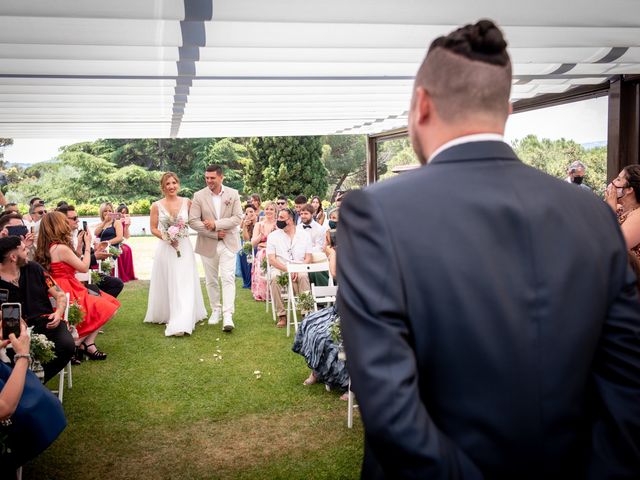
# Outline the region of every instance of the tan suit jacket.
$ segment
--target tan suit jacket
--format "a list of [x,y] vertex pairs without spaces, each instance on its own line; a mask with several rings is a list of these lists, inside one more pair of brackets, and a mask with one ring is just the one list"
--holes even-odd
[[[206,257],[214,257],[217,251],[218,239],[218,231],[223,230],[227,231],[227,235],[222,240],[229,250],[235,253],[240,250],[240,242],[238,228],[241,222],[242,210],[238,191],[223,185],[223,192],[221,197],[220,218],[216,216],[210,189],[206,187],[194,194],[189,215],[189,226],[198,233],[195,252]],[[203,221],[214,219],[217,227],[212,231],[206,229]]]

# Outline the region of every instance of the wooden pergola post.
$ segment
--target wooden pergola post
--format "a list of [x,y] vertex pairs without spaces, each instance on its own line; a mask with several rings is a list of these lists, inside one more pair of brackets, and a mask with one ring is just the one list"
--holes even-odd
[[633,76],[619,76],[611,80],[609,92],[607,172],[607,180],[609,181],[616,177],[620,171],[626,166],[634,164],[640,164],[640,75]]

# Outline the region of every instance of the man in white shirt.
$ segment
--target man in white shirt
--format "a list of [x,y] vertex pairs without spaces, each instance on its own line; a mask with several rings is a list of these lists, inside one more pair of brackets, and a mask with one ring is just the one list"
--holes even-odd
[[[273,300],[278,318],[277,327],[282,328],[286,326],[286,313],[277,279],[282,274],[287,274],[287,263],[311,263],[312,246],[307,235],[301,231],[297,230],[294,221],[294,214],[289,208],[279,211],[276,224],[278,229],[268,235],[266,251],[271,269],[271,287],[273,294]],[[308,291],[310,287],[308,275],[293,273],[292,277],[294,293],[302,291]]]
[[299,215],[301,222],[296,226],[296,230],[308,236],[310,242],[312,247],[312,254],[320,253],[324,250],[326,239],[326,233],[327,227],[319,224],[313,218],[313,208],[310,204],[306,204],[300,208]]

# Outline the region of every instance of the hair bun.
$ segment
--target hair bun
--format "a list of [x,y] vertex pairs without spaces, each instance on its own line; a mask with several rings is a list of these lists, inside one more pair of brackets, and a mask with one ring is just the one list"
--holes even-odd
[[500,29],[490,20],[483,19],[472,25],[467,25],[458,29],[444,37],[440,37],[434,41],[431,47],[441,47],[466,57],[473,60],[500,65],[505,65],[510,62],[506,51],[507,43]]

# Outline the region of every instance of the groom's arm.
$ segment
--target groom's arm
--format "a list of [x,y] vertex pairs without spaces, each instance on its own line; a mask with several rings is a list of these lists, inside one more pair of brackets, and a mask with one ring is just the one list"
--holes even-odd
[[189,211],[189,218],[188,222],[190,227],[198,233],[207,237],[217,239],[218,237],[217,233],[211,231],[206,228],[202,219],[202,213],[199,196],[195,195],[191,203],[191,207]]
[[234,229],[240,225],[242,218],[242,209],[240,203],[239,195],[236,192],[233,199],[232,212],[231,216],[219,219],[215,221],[215,230],[219,231],[222,230],[229,230]]

